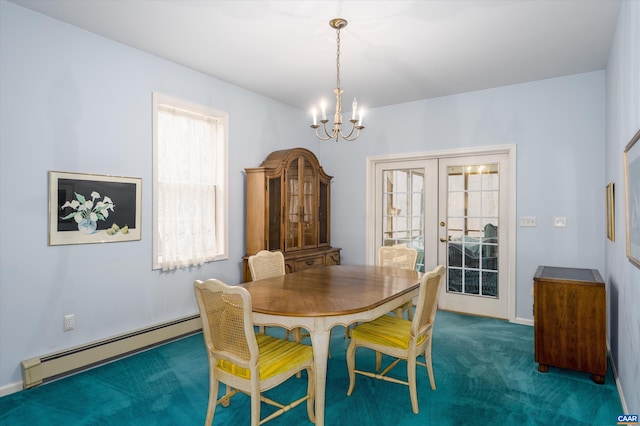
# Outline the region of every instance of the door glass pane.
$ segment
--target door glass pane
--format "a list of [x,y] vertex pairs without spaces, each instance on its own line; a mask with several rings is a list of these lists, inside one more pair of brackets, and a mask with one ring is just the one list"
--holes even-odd
[[448,211],[447,240],[448,292],[498,298],[498,236],[497,227],[499,219],[499,164],[486,164],[484,165],[469,165],[449,166],[447,172],[447,184],[448,192],[447,201]]
[[418,250],[417,270],[424,271],[424,169],[398,169],[396,170],[385,170],[382,174],[383,184],[382,211],[382,245],[389,246],[399,244],[404,244]]

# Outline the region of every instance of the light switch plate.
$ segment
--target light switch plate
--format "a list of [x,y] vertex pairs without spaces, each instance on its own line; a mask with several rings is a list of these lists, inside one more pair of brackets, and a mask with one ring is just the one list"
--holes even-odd
[[566,219],[566,217],[554,217],[553,222],[553,226],[556,227],[561,227],[563,228],[567,226]]
[[534,216],[521,216],[520,219],[520,227],[536,227],[536,217]]

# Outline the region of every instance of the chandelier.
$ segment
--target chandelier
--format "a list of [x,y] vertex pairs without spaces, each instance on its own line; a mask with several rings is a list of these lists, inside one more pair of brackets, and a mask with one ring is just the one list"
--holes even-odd
[[362,124],[363,113],[362,108],[358,111],[356,98],[354,98],[352,105],[352,115],[350,121],[351,127],[348,133],[344,132],[342,126],[341,96],[343,92],[340,83],[340,30],[346,26],[348,22],[340,18],[336,18],[330,21],[330,26],[336,30],[337,36],[337,53],[336,57],[337,79],[337,88],[333,91],[336,96],[336,107],[334,117],[333,129],[330,132],[327,127],[328,120],[326,114],[326,106],[323,100],[321,103],[321,119],[318,121],[322,124],[323,132],[318,130],[320,126],[317,121],[317,111],[314,106],[312,111],[313,123],[310,127],[314,129],[316,136],[323,141],[335,139],[337,143],[340,137],[347,141],[353,141],[359,137],[361,130],[365,128]]

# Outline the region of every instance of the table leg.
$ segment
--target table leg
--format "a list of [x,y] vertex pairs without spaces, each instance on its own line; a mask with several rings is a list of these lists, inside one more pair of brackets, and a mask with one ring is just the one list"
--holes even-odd
[[317,329],[310,332],[314,356],[315,366],[315,408],[316,426],[324,426],[325,399],[327,363],[329,350],[330,330]]

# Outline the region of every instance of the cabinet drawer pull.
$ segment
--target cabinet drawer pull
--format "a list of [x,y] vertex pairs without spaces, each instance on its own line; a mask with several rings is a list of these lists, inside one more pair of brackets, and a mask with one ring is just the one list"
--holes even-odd
[[314,264],[316,262],[312,259],[308,260],[305,263],[310,266]]

